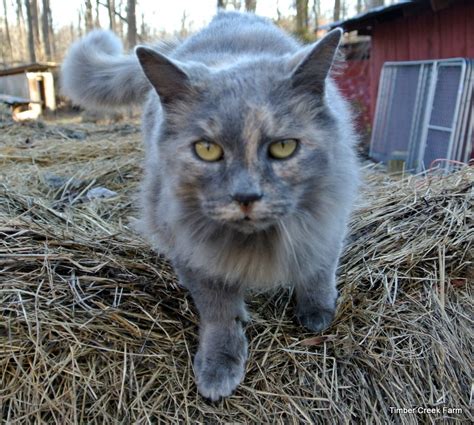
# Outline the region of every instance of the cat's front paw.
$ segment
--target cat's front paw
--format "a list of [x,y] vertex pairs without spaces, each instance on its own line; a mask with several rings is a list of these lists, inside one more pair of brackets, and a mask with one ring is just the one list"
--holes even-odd
[[335,309],[316,309],[312,311],[299,311],[297,314],[297,318],[301,325],[310,330],[316,332],[320,332],[324,330],[329,327],[332,322],[335,313]]
[[194,365],[198,390],[202,396],[212,401],[216,401],[223,397],[230,396],[244,377],[245,360],[240,357],[234,357],[226,353],[220,353],[214,356],[206,357],[200,352],[198,352],[195,359]]
[[244,377],[245,368],[245,364],[247,357],[247,342],[243,332],[240,328],[238,332],[232,332],[218,331],[209,336],[204,333],[199,349],[195,357],[194,364],[195,374],[199,393],[204,397],[212,401],[216,401],[223,397],[230,396]]

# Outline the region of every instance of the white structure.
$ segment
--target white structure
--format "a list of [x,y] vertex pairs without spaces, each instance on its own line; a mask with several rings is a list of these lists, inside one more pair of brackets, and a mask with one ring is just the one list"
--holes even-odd
[[53,63],[47,63],[43,64],[31,64],[0,70],[0,94],[2,94],[29,99],[35,102],[29,104],[27,115],[31,118],[37,117],[45,110],[55,111],[56,107],[55,85],[52,70],[58,66]]

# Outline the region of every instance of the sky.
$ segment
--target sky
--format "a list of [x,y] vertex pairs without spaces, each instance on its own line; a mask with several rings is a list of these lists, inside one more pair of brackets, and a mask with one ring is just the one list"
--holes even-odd
[[[217,0],[137,0],[137,22],[140,26],[142,12],[144,14],[146,24],[159,32],[163,31],[171,33],[180,29],[183,12],[186,11],[187,21],[191,30],[196,30],[208,23],[216,11]],[[84,4],[83,0],[50,0],[53,17],[53,23],[57,26],[67,25],[72,22],[77,23],[78,9]],[[294,0],[257,0],[257,14],[273,18],[277,18],[277,4],[282,15],[295,15]],[[321,0],[321,12],[331,15],[335,0]],[[108,26],[108,18],[106,9],[102,7],[100,18],[102,26]],[[349,14],[354,15],[356,0],[348,0],[350,5]],[[310,9],[313,1],[309,1]]]

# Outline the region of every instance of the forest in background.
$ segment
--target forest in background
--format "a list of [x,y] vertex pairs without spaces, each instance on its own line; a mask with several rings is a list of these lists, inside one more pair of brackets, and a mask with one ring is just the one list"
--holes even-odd
[[[135,45],[171,35],[156,31],[147,20],[143,12],[137,17],[137,0],[83,0],[80,9],[77,10],[75,22],[59,26],[54,24],[50,0],[2,0],[3,9],[0,16],[0,68],[5,68],[26,63],[45,62],[60,62],[69,45],[75,40],[94,28],[106,27],[117,33],[122,39],[126,48],[131,48]],[[292,5],[292,14],[288,16],[280,11],[279,2],[275,0],[276,22],[280,26],[307,41],[316,40],[319,26],[326,23],[347,18],[349,5],[353,6],[356,13],[361,13],[369,9],[394,2],[394,0],[330,0],[333,6],[331,15],[321,12],[321,5],[324,0],[295,0]],[[215,9],[257,11],[257,0],[217,0]],[[187,36],[190,31],[188,18],[184,10],[179,29],[177,27],[174,35]],[[107,26],[101,25],[99,14],[106,12],[108,17]]]

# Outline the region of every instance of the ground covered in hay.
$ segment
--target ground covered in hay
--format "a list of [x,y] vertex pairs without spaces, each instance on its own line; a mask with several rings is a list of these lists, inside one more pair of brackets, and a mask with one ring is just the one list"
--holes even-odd
[[[198,317],[187,293],[179,287],[168,263],[153,253],[128,227],[134,213],[132,203],[140,175],[141,151],[138,126],[129,124],[101,125],[52,122],[29,124],[0,123],[0,399],[1,423],[180,423],[184,422],[283,423],[469,423],[474,419],[470,408],[472,344],[472,299],[470,293],[473,276],[473,170],[466,167],[447,177],[436,175],[394,180],[366,168],[366,185],[351,226],[351,235],[340,269],[339,286],[341,294],[337,316],[332,326],[321,335],[310,334],[293,322],[291,295],[287,289],[270,294],[248,296],[252,319],[246,330],[251,346],[245,381],[231,398],[212,405],[198,396],[193,380],[191,356],[196,349]],[[399,414],[393,408],[433,408],[433,413]]]

